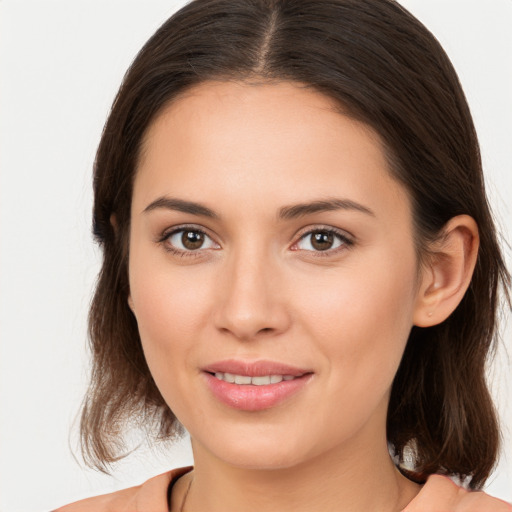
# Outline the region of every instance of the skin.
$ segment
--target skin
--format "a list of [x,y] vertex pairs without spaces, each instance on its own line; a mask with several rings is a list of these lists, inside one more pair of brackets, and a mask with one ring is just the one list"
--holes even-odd
[[[130,306],[136,317],[147,362],[165,401],[190,433],[196,469],[179,480],[173,490],[171,509],[177,511],[191,482],[185,510],[234,511],[338,510],[353,511],[393,511],[405,509],[421,488],[398,473],[388,455],[385,426],[390,389],[412,325],[431,326],[447,318],[461,299],[472,275],[478,246],[478,231],[472,218],[459,216],[446,225],[444,241],[431,248],[439,256],[420,268],[413,241],[412,211],[408,193],[390,174],[379,137],[371,129],[334,111],[332,102],[323,95],[292,83],[253,85],[230,82],[208,82],[195,87],[162,111],[146,134],[134,184],[129,249]],[[206,387],[201,368],[216,361],[231,358],[249,360],[269,359],[312,370],[313,376],[300,392],[277,406],[264,411],[241,411],[220,403]],[[280,219],[282,208],[335,198],[350,202],[349,207]],[[199,203],[214,212],[215,217],[158,206],[154,202],[164,197]],[[180,245],[181,233],[168,235],[183,226],[206,233],[204,245],[191,251]],[[309,232],[336,229],[334,248],[325,251],[314,250]]]

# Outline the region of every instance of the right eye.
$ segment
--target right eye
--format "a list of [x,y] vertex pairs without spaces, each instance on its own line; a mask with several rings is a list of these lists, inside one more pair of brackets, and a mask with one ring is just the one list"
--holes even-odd
[[183,253],[196,251],[202,249],[217,249],[220,247],[203,231],[198,229],[188,228],[181,228],[173,231],[165,236],[162,241],[166,243],[174,251]]

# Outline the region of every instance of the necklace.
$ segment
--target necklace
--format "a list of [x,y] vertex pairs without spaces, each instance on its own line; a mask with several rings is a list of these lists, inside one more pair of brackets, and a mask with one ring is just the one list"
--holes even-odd
[[192,481],[192,479],[191,479],[188,486],[186,490],[180,507],[179,512],[183,512],[187,497],[191,487]]

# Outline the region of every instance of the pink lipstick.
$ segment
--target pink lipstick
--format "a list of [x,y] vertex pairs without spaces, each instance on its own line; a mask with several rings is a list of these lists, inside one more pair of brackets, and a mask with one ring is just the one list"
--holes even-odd
[[228,406],[245,411],[258,411],[274,407],[299,392],[310,380],[313,374],[312,370],[300,368],[277,362],[262,360],[253,362],[234,360],[227,360],[214,363],[203,368],[203,374],[210,390],[217,399]]

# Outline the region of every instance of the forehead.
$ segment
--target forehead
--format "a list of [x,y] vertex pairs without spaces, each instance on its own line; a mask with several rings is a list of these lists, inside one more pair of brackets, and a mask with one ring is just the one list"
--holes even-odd
[[187,91],[164,108],[148,129],[143,144],[135,182],[134,199],[149,202],[152,195],[179,193],[194,201],[199,195],[205,201],[231,201],[258,196],[269,203],[272,199],[276,206],[309,198],[298,196],[324,197],[333,193],[351,196],[352,200],[360,200],[373,191],[376,200],[381,195],[381,208],[396,201],[398,193],[403,201],[405,190],[390,175],[387,159],[380,137],[368,126],[340,113],[340,108],[331,98],[300,84],[285,82],[255,85],[237,82],[205,82]]
[[[186,128],[193,127],[194,132],[200,137],[203,144],[208,143],[215,134],[217,144],[222,142],[220,136],[225,135],[224,139],[232,139],[233,129],[240,143],[244,135],[252,136],[257,131],[261,136],[253,144],[259,141],[270,149],[272,145],[262,136],[267,133],[273,141],[275,134],[279,132],[279,144],[283,144],[287,135],[291,135],[292,128],[295,136],[303,136],[305,142],[312,141],[312,133],[315,132],[323,138],[327,135],[336,138],[339,127],[340,115],[346,116],[348,122],[350,116],[344,114],[342,106],[331,98],[315,90],[310,86],[296,82],[251,82],[229,81],[207,81],[194,86],[181,93],[161,110],[150,125],[143,140],[141,155],[145,155],[151,140],[155,138],[155,132],[179,127]],[[352,119],[351,128],[365,133],[380,149],[381,140],[377,133],[368,126]],[[214,124],[216,128],[223,128],[213,133],[208,131]],[[190,133],[181,132],[190,140]]]

